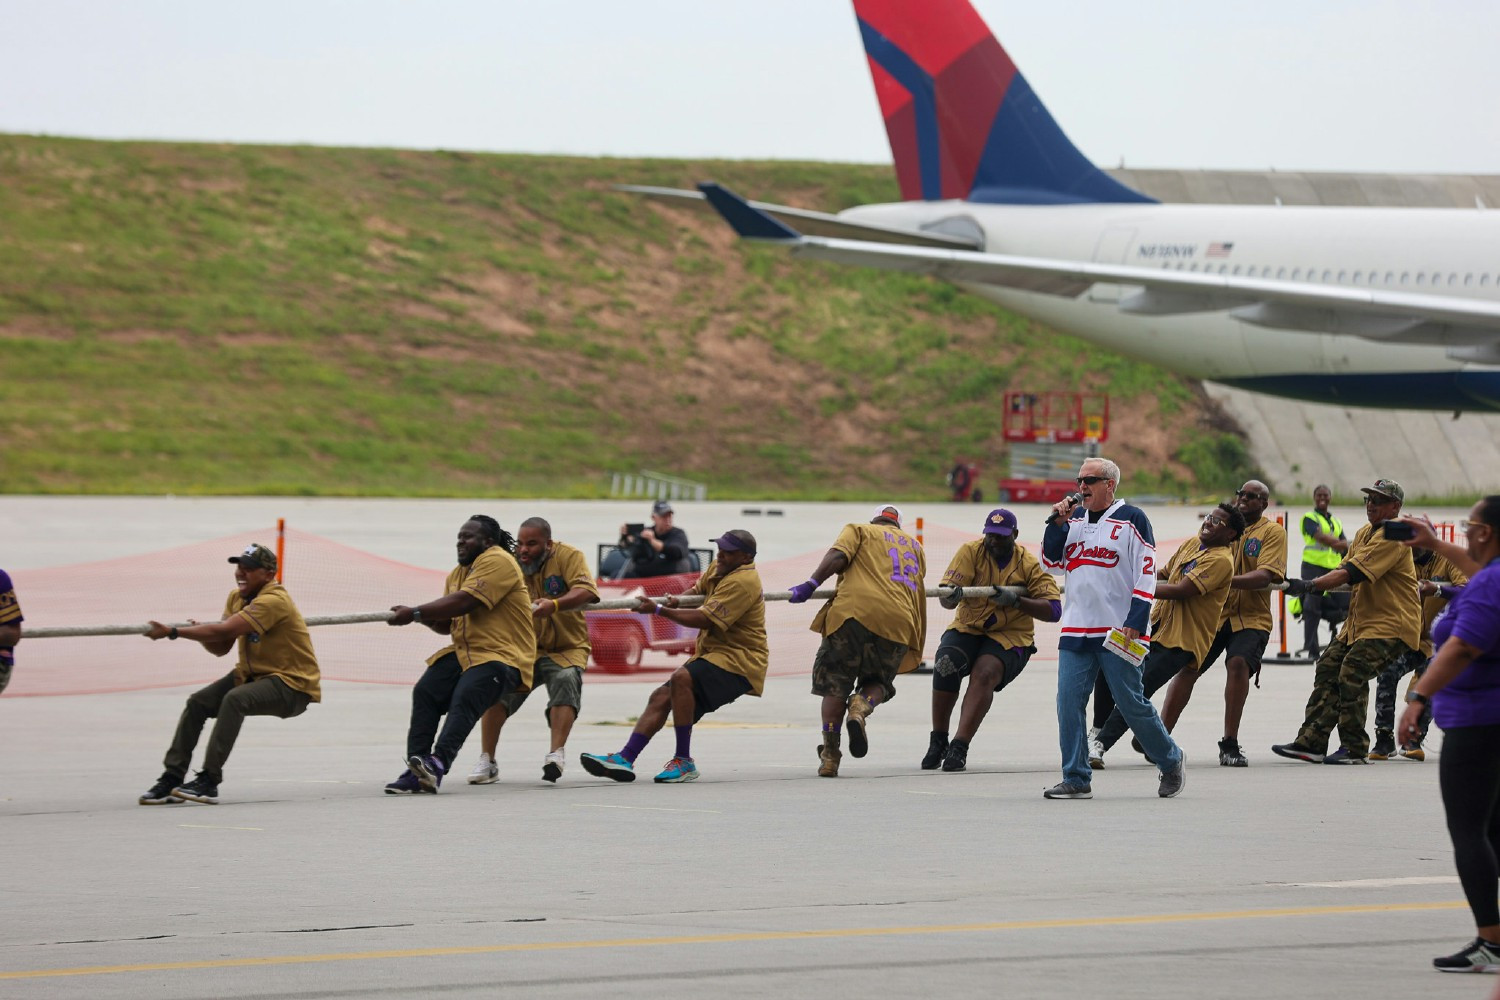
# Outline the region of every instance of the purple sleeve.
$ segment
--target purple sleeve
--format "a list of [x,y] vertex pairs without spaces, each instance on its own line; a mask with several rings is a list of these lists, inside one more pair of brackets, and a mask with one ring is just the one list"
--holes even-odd
[[1451,623],[1451,636],[1459,638],[1482,651],[1486,656],[1500,652],[1500,569],[1491,564],[1473,578],[1465,588]]

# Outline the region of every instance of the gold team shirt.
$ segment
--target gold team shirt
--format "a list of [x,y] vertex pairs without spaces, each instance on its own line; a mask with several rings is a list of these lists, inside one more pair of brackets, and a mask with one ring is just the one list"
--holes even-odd
[[[1468,575],[1443,556],[1433,552],[1427,563],[1416,566],[1419,581],[1427,580],[1442,581],[1458,586],[1466,585],[1469,579]],[[1430,658],[1433,654],[1432,640],[1430,630],[1433,620],[1449,604],[1449,599],[1437,594],[1422,599],[1421,638],[1420,653]]]
[[[1233,545],[1234,553],[1233,575],[1239,576],[1261,569],[1270,570],[1276,583],[1286,580],[1287,538],[1285,528],[1263,515],[1255,524],[1247,526],[1240,540]],[[1273,623],[1270,590],[1231,590],[1225,600],[1220,626],[1227,622],[1233,632],[1252,629],[1271,632]]]
[[519,565],[513,556],[499,545],[491,545],[468,566],[458,565],[446,579],[444,596],[461,591],[475,598],[481,605],[467,614],[451,620],[452,643],[431,656],[427,662],[429,666],[450,652],[456,653],[462,671],[478,664],[497,661],[518,670],[522,681],[520,691],[530,691],[536,654],[536,643],[530,599]]
[[1156,645],[1185,650],[1192,655],[1195,667],[1201,664],[1218,630],[1224,604],[1234,572],[1234,556],[1231,546],[1204,547],[1197,536],[1185,540],[1167,564],[1165,583],[1191,582],[1199,594],[1183,600],[1158,599],[1153,607],[1151,642]]
[[1385,539],[1376,525],[1366,523],[1355,535],[1342,565],[1355,567],[1367,579],[1353,587],[1347,619],[1339,635],[1341,642],[1350,643],[1366,639],[1397,639],[1414,651],[1420,648],[1421,606],[1412,550],[1398,542]]
[[704,601],[700,609],[710,620],[710,627],[699,631],[695,655],[728,672],[745,677],[751,684],[751,695],[761,696],[768,667],[768,647],[762,581],[753,563],[738,567],[721,576],[715,561],[684,594],[703,594]]
[[237,590],[231,592],[226,602],[223,620],[240,617],[250,624],[252,632],[237,639],[238,659],[234,674],[236,684],[243,684],[267,676],[276,676],[292,690],[308,695],[312,702],[321,702],[320,672],[306,623],[283,585],[273,580],[266,584],[247,604]]
[[[1003,568],[997,565],[980,539],[960,545],[941,580],[943,585],[955,587],[976,586],[1020,586],[1026,588],[1029,597],[1057,601],[1061,596],[1054,577],[1045,571],[1034,554],[1017,545],[1010,560]],[[966,634],[983,635],[996,641],[1006,648],[1031,647],[1034,640],[1034,618],[1016,606],[1000,607],[990,598],[966,598],[959,603],[949,628]]]
[[[537,658],[545,656],[562,666],[585,669],[591,650],[584,611],[582,607],[572,610],[555,611],[552,615],[541,618],[533,617],[536,640]],[[584,588],[596,598],[600,595],[583,553],[574,547],[560,542],[554,542],[553,549],[537,573],[525,576],[525,584],[532,603],[544,599],[558,599],[574,588]]]
[[900,672],[914,670],[919,664],[926,636],[925,553],[913,537],[890,524],[852,523],[845,526],[831,548],[843,552],[849,563],[840,577],[835,595],[818,611],[810,628],[826,637],[852,618],[874,634],[908,647]]

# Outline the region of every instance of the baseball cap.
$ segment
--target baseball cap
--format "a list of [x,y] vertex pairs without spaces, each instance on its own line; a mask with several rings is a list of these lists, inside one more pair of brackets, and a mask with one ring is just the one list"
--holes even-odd
[[886,504],[876,508],[872,515],[872,520],[877,519],[888,519],[893,520],[898,528],[901,526],[902,516],[899,508],[892,504]]
[[1014,536],[1017,526],[1017,517],[1010,511],[1003,508],[998,508],[991,511],[987,516],[982,530],[982,534],[995,534],[1003,536]]
[[276,555],[270,550],[261,544],[250,544],[241,555],[228,557],[228,563],[238,564],[247,570],[256,568],[275,571],[278,564]]
[[1368,495],[1380,495],[1393,500],[1404,502],[1404,491],[1400,484],[1392,480],[1386,479],[1377,479],[1371,487],[1361,488],[1362,492]]
[[755,539],[749,532],[741,530],[737,532],[726,532],[715,540],[718,547],[724,551],[745,552],[754,557],[757,551]]
[[664,515],[674,513],[673,507],[669,501],[663,500],[657,500],[652,507],[652,513],[655,515]]

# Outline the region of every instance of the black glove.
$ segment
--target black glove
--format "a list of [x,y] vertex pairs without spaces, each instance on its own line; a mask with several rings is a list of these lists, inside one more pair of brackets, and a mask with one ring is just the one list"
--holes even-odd
[[999,586],[993,587],[993,595],[991,599],[997,606],[1004,607],[1009,607],[1018,603],[1019,595],[1007,588]]
[[1312,592],[1309,585],[1310,581],[1299,579],[1289,579],[1285,580],[1285,592],[1288,596],[1295,597],[1300,597]]
[[954,587],[945,591],[940,589],[939,598],[940,606],[947,610],[954,610],[963,599],[961,595],[961,588]]

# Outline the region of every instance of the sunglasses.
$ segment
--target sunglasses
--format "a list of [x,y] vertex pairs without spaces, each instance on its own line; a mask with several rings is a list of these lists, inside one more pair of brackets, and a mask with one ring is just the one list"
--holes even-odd
[[1205,525],[1213,527],[1223,527],[1226,523],[1224,520],[1216,516],[1204,516],[1203,522]]
[[1076,479],[1077,484],[1082,485],[1093,485],[1102,482],[1108,481],[1108,477],[1100,476],[1081,476]]
[[1461,533],[1467,535],[1475,528],[1480,527],[1485,527],[1490,526],[1485,522],[1480,522],[1468,520],[1457,525],[1457,530]]
[[1240,490],[1235,493],[1236,497],[1264,501],[1268,499],[1268,494]]

